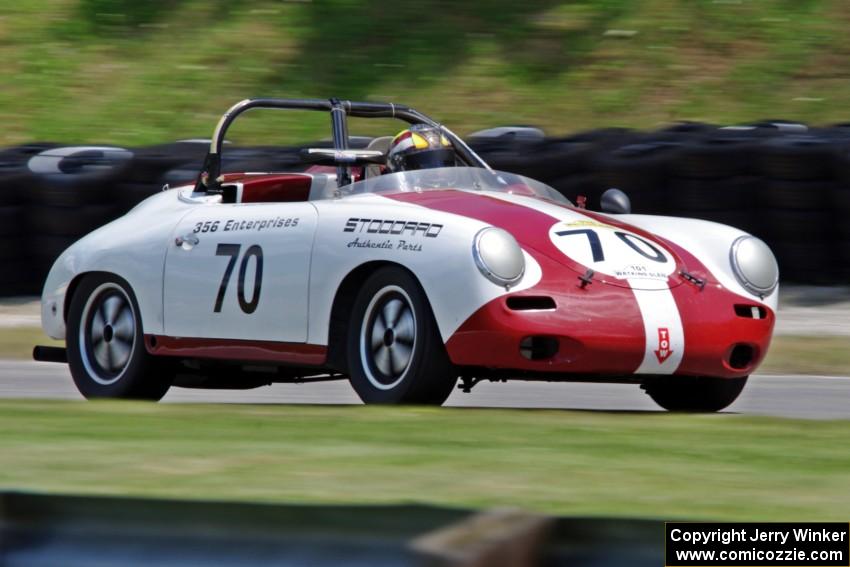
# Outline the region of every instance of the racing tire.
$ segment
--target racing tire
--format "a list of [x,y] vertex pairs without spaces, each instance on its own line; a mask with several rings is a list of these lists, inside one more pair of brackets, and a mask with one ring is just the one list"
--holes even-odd
[[740,176],[731,178],[711,180],[682,178],[669,178],[669,199],[671,208],[675,210],[691,211],[696,217],[698,212],[725,210],[743,210],[750,209],[758,190],[763,183],[761,179],[751,176]]
[[661,407],[672,412],[712,413],[722,410],[734,402],[738,397],[747,383],[748,376],[737,378],[693,377],[688,376],[667,376],[656,378],[642,385],[642,389]]
[[[546,182],[557,176],[558,167],[554,166],[555,159],[550,156],[535,156],[515,147],[512,151],[501,151],[497,154],[487,158],[489,163],[495,163],[493,167],[499,170],[529,177]],[[570,167],[569,162],[565,157],[565,167]]]
[[839,243],[825,238],[817,239],[807,237],[805,238],[783,239],[771,241],[771,247],[775,254],[784,281],[808,284],[812,285],[837,283],[835,274],[841,271],[841,263],[836,261]]
[[68,317],[66,342],[69,367],[75,384],[82,395],[88,399],[109,398],[159,401],[171,386],[174,374],[167,370],[166,365],[146,352],[139,307],[129,285],[121,279],[108,274],[92,274],[83,279],[72,297]]
[[839,259],[837,277],[839,282],[843,282],[850,281],[850,238],[839,242],[837,246]]
[[778,180],[799,181],[822,180],[831,179],[833,175],[837,153],[835,149],[835,144],[825,137],[809,135],[790,135],[775,138],[767,141],[760,149],[757,160],[763,173],[770,178]]
[[34,234],[49,236],[61,236],[78,238],[108,223],[117,217],[117,209],[113,204],[107,205],[90,205],[75,207],[59,207],[34,205],[29,208],[29,216],[30,228]]
[[750,174],[752,157],[758,147],[758,138],[748,133],[736,133],[717,131],[703,137],[696,137],[686,143],[682,144],[676,160],[671,164],[671,168],[677,177],[700,179],[721,179],[740,176],[746,176]]
[[[837,184],[833,186],[833,190],[830,199],[831,208],[838,214],[840,218],[846,218],[847,215],[850,215],[850,183],[846,183],[842,184]],[[842,223],[840,224],[844,225],[847,223]]]
[[135,149],[133,157],[121,177],[121,183],[128,183],[149,184],[161,188],[164,182],[163,178],[168,171],[178,167],[184,167],[192,171],[192,178],[196,177],[202,166],[204,157],[208,148],[208,143],[175,142]]
[[40,293],[41,289],[39,282],[35,282],[32,276],[32,270],[27,258],[7,259],[0,258],[0,297],[7,297],[19,295],[32,295]]
[[52,148],[41,152],[28,160],[27,168],[38,181],[29,192],[32,202],[41,205],[60,207],[75,207],[87,205],[99,205],[110,200],[112,186],[125,175],[133,153],[123,148],[106,148],[98,146],[67,146],[69,147]]
[[3,168],[4,164],[0,161],[0,207],[20,206],[26,204],[26,199],[27,191],[31,189],[35,182],[34,177],[17,169],[9,169]]
[[26,238],[21,235],[2,235],[0,238],[0,262],[13,262],[28,259],[28,243]]
[[379,269],[364,282],[354,302],[347,338],[347,359],[351,385],[365,404],[406,404],[441,405],[451,393],[457,380],[457,376],[445,350],[437,325],[424,292],[415,278],[404,269],[390,266]]
[[110,184],[117,178],[110,178],[105,174],[91,174],[78,176],[58,174],[45,174],[40,176],[33,175],[38,182],[27,191],[31,203],[39,206],[62,207],[73,208],[100,204],[108,201]]
[[660,203],[664,201],[662,194],[669,168],[675,157],[679,144],[673,142],[659,141],[647,136],[644,140],[636,140],[631,144],[598,152],[593,160],[591,169],[598,174],[606,186],[619,188],[627,192],[632,191],[656,194]]
[[25,207],[21,206],[0,206],[0,237],[4,238],[13,237],[22,237],[26,235]]
[[[595,149],[592,143],[584,141],[555,140],[541,142],[515,154],[514,159],[520,163],[511,164],[512,170],[525,171],[527,176],[537,179],[549,181],[566,176],[572,176],[586,172]],[[523,166],[522,161],[529,165]]]
[[827,210],[817,210],[813,211],[765,208],[759,212],[766,222],[766,235],[770,240],[779,241],[798,242],[823,246],[827,245],[831,226],[831,217]]
[[719,126],[712,124],[686,120],[684,121],[678,121],[667,127],[663,128],[659,131],[662,136],[666,134],[680,135],[681,138],[690,135],[705,135],[717,130]]
[[828,210],[830,197],[833,195],[835,184],[830,182],[808,181],[795,181],[773,180],[762,185],[760,189],[759,203],[762,207],[800,211],[821,211]]
[[30,236],[22,245],[31,257],[33,273],[33,278],[40,283],[43,284],[50,270],[55,262],[62,253],[80,238],[76,236],[40,235],[42,236]]

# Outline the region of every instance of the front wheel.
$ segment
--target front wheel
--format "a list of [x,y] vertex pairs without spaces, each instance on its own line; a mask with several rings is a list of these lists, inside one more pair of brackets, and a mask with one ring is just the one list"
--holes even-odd
[[424,404],[441,405],[451,393],[457,377],[443,345],[437,325],[426,298],[418,282],[409,272],[397,267],[386,267],[375,272],[364,283],[355,301],[348,331],[347,354],[351,384],[364,403],[401,404]]
[[136,300],[128,284],[118,278],[104,274],[95,274],[84,277],[71,299],[66,340],[69,367],[76,386],[85,398],[115,398],[160,400],[171,386],[172,377],[165,367],[147,352],[145,348],[140,313]]
[[676,412],[699,412],[706,413],[719,411],[727,407],[737,399],[747,382],[748,377],[731,378],[698,377],[686,376],[666,376],[653,379],[642,385],[647,394],[659,405],[665,409]]

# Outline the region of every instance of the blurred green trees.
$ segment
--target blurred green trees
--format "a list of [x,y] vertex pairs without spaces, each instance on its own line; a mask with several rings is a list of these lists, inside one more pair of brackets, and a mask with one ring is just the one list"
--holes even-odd
[[[610,125],[648,127],[679,119],[733,122],[780,117],[821,123],[844,121],[850,97],[850,37],[845,32],[850,19],[845,0],[775,0],[714,2],[707,0],[541,0],[526,2],[499,0],[393,2],[378,0],[317,0],[313,2],[286,2],[278,0],[30,0],[0,0],[0,118],[3,124],[0,146],[36,139],[113,142],[134,145],[209,134],[218,115],[233,102],[251,96],[299,96],[394,100],[417,106],[462,132],[503,123],[534,123],[556,133]],[[326,117],[285,116],[276,127],[248,126],[280,143],[327,134]]]

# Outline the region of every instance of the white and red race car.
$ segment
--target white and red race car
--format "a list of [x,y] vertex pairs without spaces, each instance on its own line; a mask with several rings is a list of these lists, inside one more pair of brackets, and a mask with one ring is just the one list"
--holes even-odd
[[[556,191],[531,179],[490,169],[459,137],[415,110],[399,105],[327,100],[252,99],[236,104],[219,121],[202,171],[194,185],[171,188],[144,201],[126,215],[82,238],[58,258],[46,281],[42,301],[43,328],[50,337],[66,340],[67,349],[35,348],[35,359],[68,362],[77,388],[87,397],[160,399],[171,385],[243,388],[273,383],[347,377],[364,402],[442,404],[459,380],[466,391],[482,379],[596,381],[640,384],[658,404],[670,410],[717,411],[734,401],[767,352],[774,326],[779,268],[764,242],[735,228],[698,220],[628,214],[628,201],[616,190],[603,197],[604,214],[575,207]],[[220,173],[225,131],[238,114],[257,107],[322,111],[331,114],[334,147],[305,150],[305,157],[317,164],[303,173]],[[442,128],[457,153],[457,167],[385,173],[386,139],[364,150],[348,149],[347,116],[393,118]]]

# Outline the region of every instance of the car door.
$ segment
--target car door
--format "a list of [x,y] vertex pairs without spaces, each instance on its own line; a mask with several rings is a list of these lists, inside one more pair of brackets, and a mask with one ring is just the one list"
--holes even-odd
[[308,328],[308,289],[311,251],[318,213],[312,204],[305,202],[268,204],[203,204],[182,218],[175,231],[166,256],[163,299],[165,331],[168,336],[294,342],[306,342]]

